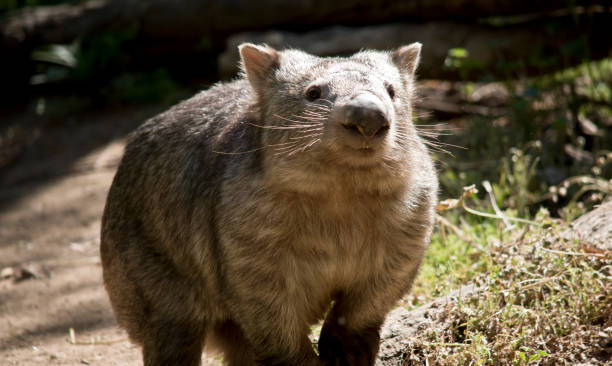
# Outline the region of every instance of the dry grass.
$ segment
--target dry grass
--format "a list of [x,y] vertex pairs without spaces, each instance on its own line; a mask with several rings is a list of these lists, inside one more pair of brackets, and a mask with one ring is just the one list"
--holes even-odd
[[551,219],[543,212],[536,219],[542,226],[517,227],[506,235],[506,240],[487,247],[476,260],[472,267],[480,268],[472,280],[482,289],[477,296],[450,303],[435,314],[434,326],[424,330],[412,340],[403,365],[610,365],[612,354],[612,253],[584,245],[577,240],[568,237],[569,226],[561,221]]

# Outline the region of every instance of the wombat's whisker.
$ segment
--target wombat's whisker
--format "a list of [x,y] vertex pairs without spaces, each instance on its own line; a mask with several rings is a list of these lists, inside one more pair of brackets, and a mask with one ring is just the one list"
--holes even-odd
[[418,136],[406,133],[407,132],[396,131],[395,133],[398,137],[412,141],[419,141]]
[[322,125],[322,124],[321,120],[313,118],[303,117],[297,117],[301,119],[297,120],[294,120],[293,122],[294,124],[309,125]]
[[434,144],[438,146],[446,146],[460,149],[467,150],[467,148],[463,146],[447,143],[437,141],[433,141],[425,139],[423,141],[427,144]]
[[312,132],[321,131],[325,128],[321,127],[317,127],[319,128],[306,129],[298,131],[296,132],[299,133],[305,133]]
[[416,128],[415,127],[415,131],[419,134],[427,134],[435,136],[438,136],[441,132],[436,131],[434,130],[430,130],[426,129],[424,130]]
[[294,137],[290,137],[291,141],[283,144],[288,145],[286,146],[282,146],[275,150],[281,149],[285,149],[291,147],[291,145],[298,145],[302,143],[302,141],[298,141],[298,140],[302,140],[310,138],[314,138],[318,137],[322,135],[322,133],[312,133],[312,134],[304,136]]
[[282,146],[288,145],[290,144],[294,144],[296,143],[292,141],[290,142],[279,143],[273,144],[269,144],[265,146],[260,147],[245,151],[237,152],[225,152],[212,150],[213,153],[225,155],[233,155],[246,154],[258,151],[269,147]]
[[300,124],[305,125],[306,125],[310,126],[315,127],[323,126],[323,122],[316,121],[312,120],[314,121],[305,121]]
[[[330,110],[333,109],[334,105],[334,103],[328,100],[321,98],[315,102],[306,106],[306,110],[312,107],[326,108]],[[319,103],[321,102],[325,102],[327,104]]]
[[313,140],[313,141],[302,148],[302,152],[303,151],[310,147],[318,142],[319,142],[322,140],[317,138],[318,139]]
[[261,147],[253,149],[247,151],[237,152],[225,152],[212,150],[213,153],[224,155],[233,155],[246,154],[258,151],[263,149],[267,147],[264,146],[262,147]]
[[[418,136],[406,134],[407,133],[397,131],[396,134],[399,138],[405,141],[416,142],[421,141],[433,151],[434,151],[450,155],[450,156],[454,157],[454,155],[449,151],[443,148],[443,146],[448,146],[462,148],[462,147],[455,145],[438,142],[425,139],[419,139]],[[409,152],[410,148],[405,146],[401,146],[403,150]]]
[[306,121],[303,121],[295,120],[278,115],[275,114],[274,116],[280,119],[290,122],[294,124],[305,125],[312,125],[316,124],[315,122],[304,120]]
[[291,143],[293,144],[291,145],[282,147],[274,149],[274,151],[282,152],[289,151],[290,151],[297,146],[299,146],[301,142],[295,141]]
[[299,140],[304,139],[315,136],[319,136],[322,134],[312,134],[310,135],[302,136],[290,137],[291,140]]
[[307,110],[306,110],[302,112],[304,114],[302,115],[298,115],[294,114],[291,116],[295,116],[299,118],[305,118],[314,117],[322,120],[326,118],[326,114],[319,112]]
[[432,144],[425,142],[424,142],[425,144],[430,150],[448,155],[454,158],[455,157],[453,153],[437,145]]
[[309,113],[324,116],[328,115],[331,111],[331,109],[327,107],[323,106],[311,106],[313,107],[309,107],[303,111],[301,112],[304,113]]
[[311,128],[315,128],[320,126],[319,124],[311,123],[295,123],[291,124],[289,123],[285,123],[287,124],[278,125],[278,127],[292,127]]
[[421,131],[433,133],[451,133],[452,130],[443,129],[431,128],[415,127],[416,132],[417,131]]
[[329,113],[320,112],[316,111],[308,110],[303,111],[304,115],[311,116],[318,118],[322,120],[326,119],[329,114]]
[[314,126],[322,126],[324,125],[322,121],[323,120],[312,118],[305,118],[306,123],[310,124]]
[[331,110],[331,108],[327,106],[323,105],[315,105],[317,104],[309,106],[309,108],[316,109],[325,112],[330,112]]
[[426,128],[427,129],[434,129],[444,131],[455,131],[460,130],[460,128],[452,126],[446,123],[438,123],[436,124],[413,124],[414,127],[418,129]]
[[[424,144],[428,147],[429,150],[436,152],[445,154],[450,156],[454,158],[454,155],[450,152],[442,148],[436,146],[432,146],[428,144]],[[400,149],[408,153],[412,152],[410,151],[412,150],[408,147],[401,146]]]
[[269,144],[264,147],[267,147],[284,146],[287,145],[292,144],[295,142],[285,142],[283,143]]
[[321,140],[319,139],[315,139],[315,140],[304,146],[305,147],[298,148],[295,150],[287,154],[287,156],[290,156],[296,153],[297,152],[304,152],[305,150]]
[[[284,153],[289,152],[289,156],[290,155],[298,151],[303,151],[307,148],[311,146],[319,140],[321,139],[316,139],[303,146],[302,145],[301,141],[292,141],[290,145],[274,149],[280,153]],[[295,139],[317,138],[323,134],[321,133],[308,135],[296,138]]]
[[297,116],[295,117],[300,118],[307,121],[317,122],[321,123],[327,119],[328,118],[324,116],[320,116],[313,114],[306,114],[303,116]]
[[426,131],[418,129],[415,129],[418,135],[423,136],[431,137],[448,136],[453,135],[453,134],[449,132],[431,131]]
[[[333,102],[325,98],[321,98],[317,101],[320,102],[324,102],[328,103],[330,107],[333,106]],[[314,104],[314,105],[318,105],[329,108],[329,107],[318,104]]]
[[290,156],[297,151],[299,151],[301,146],[300,144],[296,144],[290,148],[281,150],[281,149],[275,150],[278,152],[274,155],[278,156],[283,155]]
[[248,123],[253,126],[264,129],[269,129],[288,130],[297,130],[301,129],[312,128],[312,126],[310,125],[296,126],[265,126],[259,125],[252,123]]

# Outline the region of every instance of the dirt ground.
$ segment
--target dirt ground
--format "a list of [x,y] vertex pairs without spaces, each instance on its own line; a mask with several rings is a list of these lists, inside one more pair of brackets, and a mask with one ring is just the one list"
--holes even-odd
[[[147,118],[160,110],[159,105],[112,112],[91,111],[65,120],[65,112],[49,117],[32,117],[28,111],[0,118],[0,146],[7,148],[6,138],[21,134],[26,137],[4,166],[0,166],[0,365],[142,365],[139,349],[128,341],[125,332],[117,327],[102,283],[99,250],[100,220],[107,192],[122,153],[126,134]],[[20,132],[19,128],[24,125],[22,118],[39,118],[34,122],[26,123],[28,130]],[[219,364],[204,357],[204,365]],[[70,328],[74,330],[73,340],[78,344],[71,344]]]

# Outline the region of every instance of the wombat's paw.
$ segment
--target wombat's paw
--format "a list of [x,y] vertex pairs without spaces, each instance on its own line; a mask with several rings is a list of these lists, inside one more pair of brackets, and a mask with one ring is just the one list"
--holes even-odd
[[353,333],[348,331],[340,326],[337,325],[324,327],[319,340],[318,346],[320,358],[326,366],[369,366],[373,365],[378,348],[379,340],[379,336],[378,329],[368,329],[358,333]]

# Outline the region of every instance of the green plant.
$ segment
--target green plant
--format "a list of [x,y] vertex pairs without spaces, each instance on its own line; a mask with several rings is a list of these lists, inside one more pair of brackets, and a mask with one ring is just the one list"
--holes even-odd
[[[603,188],[608,180],[612,178],[612,166],[608,157],[612,143],[612,90],[612,59],[606,59],[598,62],[589,62],[582,65],[537,78],[506,82],[503,87],[507,94],[504,104],[503,114],[482,114],[462,116],[459,120],[451,122],[462,126],[454,136],[440,136],[441,142],[464,146],[466,150],[450,148],[455,156],[451,159],[440,155],[441,164],[440,181],[445,196],[458,196],[461,192],[461,187],[486,180],[491,181],[499,207],[515,209],[519,217],[525,217],[536,212],[541,204],[551,209],[554,215],[561,215],[562,207],[583,204],[587,208],[600,201],[609,191]],[[567,187],[567,195],[554,194],[554,188],[571,177],[593,176],[601,183]],[[471,82],[457,86],[468,102],[479,87]]]

